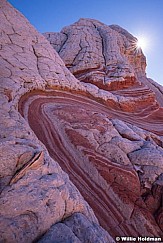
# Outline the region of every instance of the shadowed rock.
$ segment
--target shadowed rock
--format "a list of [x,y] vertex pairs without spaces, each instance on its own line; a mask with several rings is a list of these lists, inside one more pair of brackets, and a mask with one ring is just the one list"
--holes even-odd
[[42,243],[55,243],[59,242],[68,243],[77,243],[94,242],[103,243],[107,242],[112,243],[114,242],[112,238],[108,236],[104,230],[99,226],[95,224],[90,223],[90,221],[83,215],[79,213],[75,213],[70,217],[65,220],[61,223],[56,224],[50,228],[50,230],[44,235],[40,241],[37,242]]

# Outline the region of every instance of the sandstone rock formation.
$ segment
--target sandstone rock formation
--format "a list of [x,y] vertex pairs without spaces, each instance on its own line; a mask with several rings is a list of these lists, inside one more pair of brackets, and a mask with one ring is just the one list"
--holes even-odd
[[163,236],[163,212],[162,208],[163,192],[163,88],[145,75],[146,60],[141,50],[136,50],[134,46],[135,38],[126,31],[118,26],[107,26],[95,20],[83,19],[72,25],[63,29],[60,33],[46,33],[45,35],[51,44],[31,26],[27,20],[5,0],[1,0],[0,6],[1,52],[0,80],[1,94],[0,100],[1,105],[0,128],[1,132],[0,143],[0,161],[1,167],[0,181],[1,185],[0,206],[0,234],[2,242],[104,242],[114,242],[115,236]]
[[[85,100],[81,102],[81,105],[70,103],[70,99],[66,101],[63,108],[59,107],[57,112],[55,108],[55,116],[64,124],[66,135],[80,153],[84,154],[84,162],[87,158],[87,166],[90,162],[94,167],[89,174],[95,175],[91,179],[96,187],[101,189],[101,193],[105,192],[102,199],[99,189],[94,189],[100,199],[97,213],[97,205],[93,205],[94,199],[87,199],[87,200],[96,213],[103,227],[109,231],[114,235],[123,234],[128,235],[149,234],[149,230],[145,231],[146,226],[139,228],[138,220],[145,223],[144,217],[154,225],[155,220],[162,231],[162,224],[163,210],[162,206],[163,184],[162,178],[163,166],[163,88],[152,80],[146,77],[145,69],[146,67],[146,60],[141,50],[136,48],[136,38],[120,27],[114,25],[108,26],[95,20],[87,19],[80,19],[79,21],[70,26],[63,28],[60,33],[45,33],[44,35],[50,42],[53,47],[59,54],[69,69],[81,82],[89,91],[92,83],[92,89],[96,90],[93,96],[96,97],[97,104]],[[72,179],[83,194],[81,186]],[[54,121],[54,111],[52,114],[50,119]],[[73,101],[78,99],[71,95]],[[102,99],[97,95],[102,93]],[[151,222],[153,216],[156,218]],[[121,168],[124,171],[117,171]],[[50,110],[49,112],[43,114],[50,114]],[[87,194],[83,197],[87,198]],[[106,210],[108,213],[106,218]]]
[[[20,97],[24,94],[34,92],[34,90],[45,90],[51,87],[58,89],[78,89],[79,83],[67,69],[62,61],[45,38],[36,31],[23,16],[8,3],[4,0],[0,4],[1,56],[0,75],[1,73],[0,81],[1,93],[0,100],[1,104],[0,127],[1,134],[0,141],[0,163],[1,167],[0,174],[1,191],[0,204],[0,234],[1,242],[32,242],[40,238],[52,225],[69,217],[72,222],[74,213],[77,212],[86,217],[86,223],[90,225],[92,229],[92,234],[96,238],[101,233],[101,242],[113,241],[107,232],[98,226],[98,222],[92,210],[76,188],[69,179],[67,174],[61,168],[58,163],[51,158],[46,148],[37,138],[25,120],[18,111],[18,105]],[[81,223],[81,230],[85,230],[86,226]],[[73,229],[68,231],[73,235]],[[60,234],[64,234],[64,230]],[[77,242],[84,242],[79,240]]]

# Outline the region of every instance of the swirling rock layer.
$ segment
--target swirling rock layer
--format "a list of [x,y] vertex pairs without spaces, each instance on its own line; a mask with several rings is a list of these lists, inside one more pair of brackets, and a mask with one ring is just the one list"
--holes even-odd
[[[128,118],[128,114],[116,111],[86,97],[65,92],[48,90],[48,92],[36,92],[28,94],[21,98],[19,105],[20,112],[29,123],[32,129],[40,140],[45,144],[52,157],[58,161],[64,171],[69,174],[71,180],[77,187],[96,213],[101,225],[114,236],[121,234],[134,236],[146,234],[155,235],[159,234],[159,228],[155,221],[154,216],[161,206],[161,191],[157,195],[159,198],[151,214],[147,206],[147,197],[152,196],[156,197],[151,192],[153,185],[162,171],[163,167],[163,148],[162,139],[153,133],[145,131],[132,125],[116,119],[118,117],[123,119]],[[138,214],[142,223],[140,228],[137,222]],[[135,123],[135,117],[131,117],[130,122]],[[150,171],[155,169],[152,174],[150,176]],[[145,225],[148,221],[148,227]],[[147,228],[150,227],[150,232]]]
[[83,242],[114,242],[112,237],[119,236],[161,236],[163,213],[162,209],[163,167],[163,91],[161,86],[146,77],[145,72],[145,58],[141,50],[136,51],[132,46],[136,39],[126,31],[117,26],[107,26],[95,20],[82,19],[73,25],[64,29],[58,34],[46,34],[53,46],[31,26],[27,20],[5,0],[0,0],[1,54],[0,79],[1,91],[0,102],[1,106],[0,125],[0,163],[1,167],[0,176],[1,189],[0,200],[0,236],[2,242],[56,242],[60,241]]

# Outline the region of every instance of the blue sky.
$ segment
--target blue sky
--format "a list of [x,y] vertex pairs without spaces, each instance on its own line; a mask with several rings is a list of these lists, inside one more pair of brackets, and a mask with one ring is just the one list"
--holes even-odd
[[58,32],[65,26],[69,25],[75,22],[80,18],[83,17],[96,19],[108,25],[117,24],[129,31],[132,34],[137,37],[141,36],[148,40],[148,45],[144,52],[147,58],[147,76],[162,84],[163,86],[163,0],[31,0],[33,1],[25,0],[9,0],[10,3],[26,16],[26,17],[39,32]]

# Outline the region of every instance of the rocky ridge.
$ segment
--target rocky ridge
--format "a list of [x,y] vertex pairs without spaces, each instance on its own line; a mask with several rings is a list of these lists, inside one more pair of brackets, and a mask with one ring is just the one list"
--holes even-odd
[[2,109],[0,118],[1,140],[0,146],[1,172],[1,214],[0,225],[2,241],[13,242],[114,242],[115,236],[132,235],[162,236],[163,210],[162,212],[163,164],[163,88],[145,76],[146,60],[141,50],[136,51],[133,46],[136,39],[126,31],[118,26],[107,26],[95,20],[83,19],[69,27],[64,28],[60,33],[45,33],[51,44],[40,34],[35,30],[25,18],[6,1],[2,0],[0,4],[1,28],[1,96],[0,100]]

